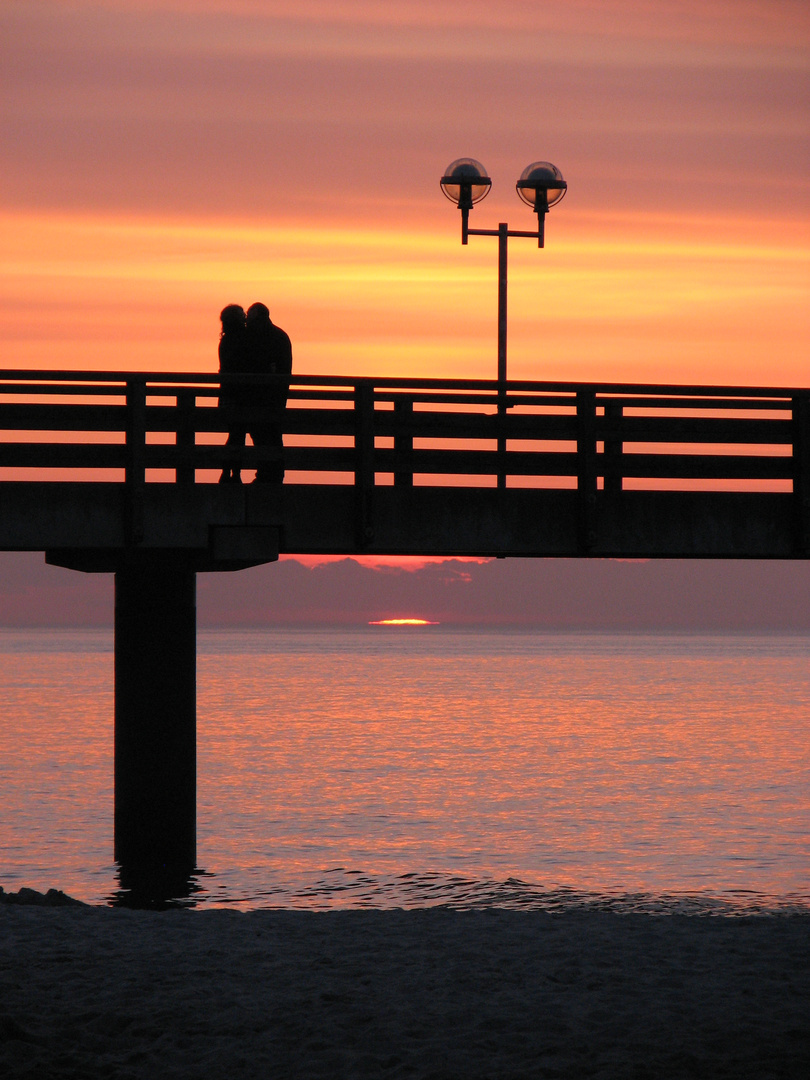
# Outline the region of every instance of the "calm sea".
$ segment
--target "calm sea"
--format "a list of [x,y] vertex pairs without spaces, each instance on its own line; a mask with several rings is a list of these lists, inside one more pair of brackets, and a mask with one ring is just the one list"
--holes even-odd
[[[810,636],[674,636],[456,632],[429,627],[203,632],[198,643],[198,871],[193,898],[201,906],[427,906],[432,904],[549,907],[583,904],[718,911],[810,905],[810,662]],[[85,901],[104,902],[118,887],[112,855],[113,779],[113,660],[111,631],[0,631],[0,682],[4,702],[0,740],[0,883],[8,890],[57,887]]]

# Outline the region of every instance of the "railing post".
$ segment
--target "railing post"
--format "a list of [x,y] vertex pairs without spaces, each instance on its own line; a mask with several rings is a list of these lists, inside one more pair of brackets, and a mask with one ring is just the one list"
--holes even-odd
[[355,462],[356,522],[357,542],[360,547],[367,546],[374,537],[373,522],[374,454],[374,397],[373,386],[368,383],[362,383],[355,386],[354,398],[355,412]]
[[176,447],[178,462],[175,472],[176,483],[186,485],[193,485],[195,481],[195,471],[193,459],[196,435],[195,425],[196,393],[192,390],[183,390],[177,392],[177,412]]
[[621,403],[616,401],[607,401],[604,406],[606,427],[604,442],[604,492],[612,494],[622,492],[623,480],[621,469],[621,459],[623,451],[623,443],[621,434],[615,430],[621,427],[621,422],[623,415],[623,407]]
[[145,481],[146,411],[146,383],[144,378],[127,378],[126,403],[125,506],[125,543],[127,547],[135,546],[143,540],[143,501]]
[[395,424],[394,447],[394,485],[400,487],[413,487],[413,437],[411,423],[413,415],[413,401],[405,398],[397,398],[394,404]]
[[793,486],[795,510],[795,545],[798,555],[810,555],[810,395],[797,395],[792,400],[793,446]]
[[578,494],[577,531],[577,547],[580,552],[590,552],[595,542],[597,474],[595,390],[581,390],[576,393],[577,445],[577,490]]

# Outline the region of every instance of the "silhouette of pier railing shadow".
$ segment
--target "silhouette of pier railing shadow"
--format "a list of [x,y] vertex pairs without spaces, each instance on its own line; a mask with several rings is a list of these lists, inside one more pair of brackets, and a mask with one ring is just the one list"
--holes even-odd
[[[116,574],[116,854],[127,882],[187,875],[195,868],[195,583],[197,571],[235,570],[277,559],[280,553],[673,558],[809,558],[810,554],[810,389],[292,376],[283,426],[285,484],[217,484],[223,468],[254,469],[279,457],[273,448],[225,446],[229,422],[217,405],[222,384],[263,385],[282,376],[156,373],[0,371],[0,549],[45,551],[48,562],[88,572]],[[247,424],[263,417],[246,407]]]

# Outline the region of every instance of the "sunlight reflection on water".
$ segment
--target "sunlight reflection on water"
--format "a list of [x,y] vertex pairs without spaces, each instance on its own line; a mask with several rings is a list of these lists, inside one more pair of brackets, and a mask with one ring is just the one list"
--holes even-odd
[[[547,906],[591,904],[649,908],[684,905],[709,913],[808,902],[809,765],[805,731],[810,708],[809,638],[458,633],[442,628],[369,628],[354,632],[283,630],[200,634],[198,657],[198,862],[196,903],[247,906]],[[112,893],[112,638],[108,633],[45,632],[0,635],[0,666],[7,701],[0,806],[4,823],[3,886],[59,887],[83,899],[99,901]]]

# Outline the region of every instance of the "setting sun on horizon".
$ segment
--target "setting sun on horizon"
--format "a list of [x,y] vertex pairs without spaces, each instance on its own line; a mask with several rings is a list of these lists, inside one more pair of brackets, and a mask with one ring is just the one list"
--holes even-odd
[[418,618],[390,618],[392,619],[374,620],[370,620],[368,625],[373,626],[399,626],[397,627],[406,626],[410,627],[419,626],[432,626],[441,625],[437,622]]

